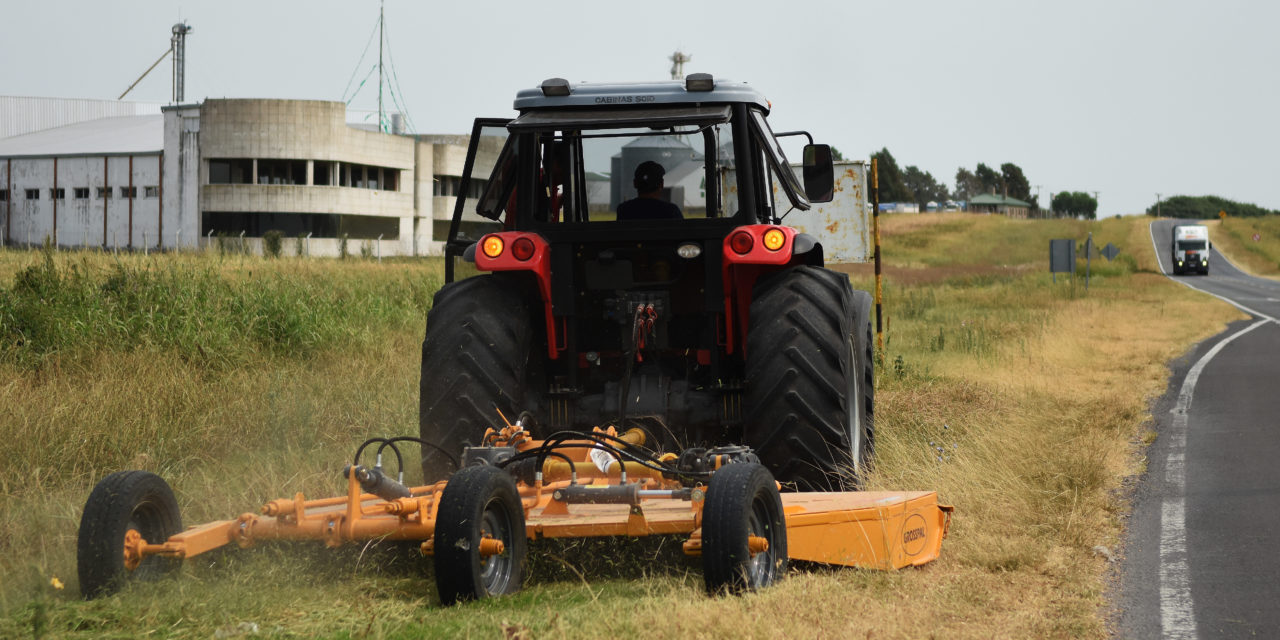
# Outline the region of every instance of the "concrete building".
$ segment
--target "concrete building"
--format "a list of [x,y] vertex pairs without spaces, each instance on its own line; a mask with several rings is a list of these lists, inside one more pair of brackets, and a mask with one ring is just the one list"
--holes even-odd
[[[469,136],[387,134],[348,124],[342,102],[258,99],[210,99],[201,103],[163,107],[161,116],[100,119],[0,140],[0,216],[6,244],[39,244],[47,236],[63,247],[197,248],[229,237],[257,251],[262,235],[273,230],[305,241],[285,243],[286,253],[298,247],[310,255],[339,255],[344,241],[350,254],[366,248],[381,255],[439,255],[457,197],[477,198],[485,185],[479,181],[465,194],[458,193]],[[501,147],[502,139],[480,141],[477,175],[487,175]],[[137,197],[126,198],[110,188],[120,187],[137,188]],[[485,221],[471,213],[467,223],[477,225]],[[71,206],[62,202],[71,193]]]

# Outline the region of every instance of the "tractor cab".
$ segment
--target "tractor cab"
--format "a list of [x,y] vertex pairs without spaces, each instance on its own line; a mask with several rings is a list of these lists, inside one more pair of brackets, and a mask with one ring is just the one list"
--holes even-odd
[[[503,313],[527,316],[518,328],[502,324],[492,330],[517,335],[516,343],[493,348],[522,361],[502,383],[488,383],[479,403],[533,412],[549,428],[566,429],[643,419],[668,436],[652,440],[674,446],[742,440],[750,362],[748,351],[758,282],[773,274],[802,267],[820,270],[832,289],[829,305],[839,310],[852,304],[847,279],[824,271],[822,247],[818,240],[781,223],[832,197],[834,183],[830,147],[811,143],[804,147],[803,181],[793,169],[777,139],[802,132],[775,134],[768,124],[769,100],[748,85],[693,73],[683,82],[592,84],[554,78],[517,94],[515,119],[478,119],[472,131],[460,192],[476,196],[457,200],[446,244],[446,299],[455,280],[487,279],[467,300],[505,299]],[[431,423],[454,420],[460,408],[438,403],[433,368],[453,366],[446,356],[431,361],[443,344],[467,339],[465,327],[434,339],[431,326],[441,314],[496,313],[500,310],[440,310],[438,297],[424,344],[422,419],[424,437],[453,438],[454,427],[441,429]],[[473,336],[494,343],[492,336]]]

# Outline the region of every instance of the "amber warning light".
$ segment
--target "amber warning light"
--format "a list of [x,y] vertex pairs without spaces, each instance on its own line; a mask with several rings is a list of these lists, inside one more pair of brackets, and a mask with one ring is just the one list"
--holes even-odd
[[766,231],[763,237],[763,243],[766,249],[773,251],[777,251],[782,248],[785,242],[785,234],[777,228]]
[[499,236],[489,235],[483,241],[482,248],[485,255],[490,258],[496,258],[501,255],[504,249],[504,242]]

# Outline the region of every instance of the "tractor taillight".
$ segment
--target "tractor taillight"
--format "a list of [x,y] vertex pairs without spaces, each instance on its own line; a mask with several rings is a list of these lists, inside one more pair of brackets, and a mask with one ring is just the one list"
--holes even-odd
[[517,259],[521,261],[527,261],[532,257],[535,251],[535,245],[528,237],[519,237],[512,244],[512,255]]
[[496,258],[501,255],[504,249],[504,242],[501,237],[494,235],[489,235],[484,238],[482,242],[482,249],[484,254],[490,258]]
[[745,255],[753,249],[754,240],[751,234],[746,231],[738,231],[730,238],[730,246],[734,252]]
[[766,249],[773,251],[777,251],[782,248],[785,243],[785,234],[779,229],[776,228],[765,231],[763,238],[763,243]]

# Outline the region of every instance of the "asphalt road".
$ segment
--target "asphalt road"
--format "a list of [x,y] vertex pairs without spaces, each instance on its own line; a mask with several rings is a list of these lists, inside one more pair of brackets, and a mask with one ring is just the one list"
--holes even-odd
[[[1168,390],[1153,408],[1157,439],[1148,452],[1148,469],[1134,494],[1134,508],[1119,571],[1118,638],[1280,638],[1280,320],[1280,282],[1248,276],[1213,251],[1207,275],[1169,276],[1191,287],[1233,302],[1253,317],[1200,344],[1174,364]],[[1151,224],[1153,246],[1166,274],[1171,274],[1170,235],[1174,221],[1158,220]]]

